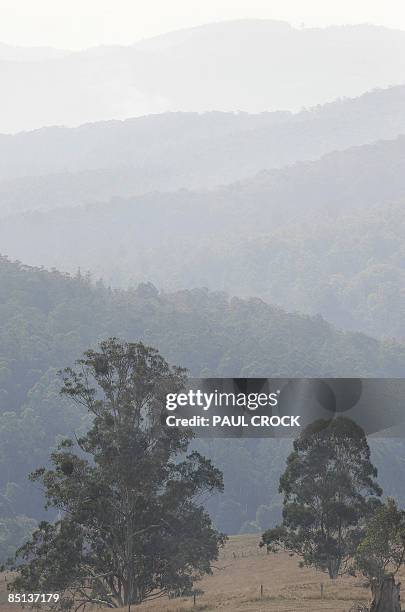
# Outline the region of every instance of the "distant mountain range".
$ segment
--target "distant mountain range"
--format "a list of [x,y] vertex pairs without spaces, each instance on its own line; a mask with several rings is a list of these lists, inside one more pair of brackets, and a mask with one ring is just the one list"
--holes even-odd
[[328,320],[343,326],[381,336],[404,337],[405,321],[404,267],[405,135],[391,141],[384,141],[329,154],[316,161],[299,162],[289,167],[262,172],[245,181],[211,190],[152,193],[128,199],[114,198],[108,203],[66,208],[47,212],[35,211],[3,218],[0,228],[0,242],[4,253],[25,262],[71,271],[87,269],[115,285],[151,281],[167,290],[200,285],[246,295],[256,295],[289,309],[323,314]]
[[[167,291],[202,286],[244,296],[256,295],[286,309],[313,314],[319,313],[338,326],[382,337],[405,338],[405,216],[405,85],[398,85],[294,113],[288,111],[256,114],[215,112],[202,113],[171,113],[89,124],[76,128],[44,128],[31,132],[0,136],[0,245],[3,253],[32,265],[55,267],[63,271],[88,270],[116,287],[151,281]],[[196,37],[207,42],[208,32],[218,32],[220,24],[153,39],[134,47],[132,51],[157,54],[181,48]],[[242,36],[240,28],[270,28],[268,22],[242,22],[225,25]],[[274,32],[315,35],[316,30],[304,31],[273,23]],[[81,58],[110,57],[112,48],[85,51]],[[386,36],[391,31],[363,26],[361,44],[368,40],[365,32]],[[351,35],[353,28],[332,28],[334,35]],[[114,54],[126,54],[128,49],[114,49]]]
[[278,168],[301,160],[314,160],[327,153],[384,139],[392,139],[405,132],[405,85],[366,93],[358,98],[339,101],[296,114],[285,112],[252,115],[244,113],[171,113],[126,120],[88,124],[76,129],[48,128],[12,136],[0,136],[0,216],[33,209],[49,209],[95,202],[105,202],[115,196],[128,197],[154,191],[173,191],[183,188],[192,189],[211,188],[236,181],[242,181],[264,169]]
[[31,47],[13,46],[0,43],[0,62],[9,61],[17,61],[28,62],[33,61],[33,62],[57,59],[68,56],[71,52],[49,47]]
[[166,111],[206,111],[210,110],[259,112],[267,110],[296,110],[347,96],[357,96],[373,88],[400,84],[405,81],[405,32],[369,25],[297,29],[284,22],[265,20],[242,20],[210,24],[158,37],[126,47],[97,47],[74,53],[59,52],[46,49],[26,52],[17,48],[0,47],[0,76],[2,87],[0,102],[0,132],[15,132],[50,125],[77,125],[85,122],[113,118],[118,119]]
[[[112,335],[158,347],[164,357],[198,377],[404,377],[405,362],[405,32],[369,25],[298,29],[277,21],[241,20],[179,31],[124,47],[101,47],[75,52],[45,48],[29,49],[0,45],[0,133],[0,166],[0,519],[4,514],[3,500],[10,494],[12,514],[20,519],[44,517],[39,491],[27,483],[27,473],[45,461],[61,438],[87,429],[87,415],[59,394],[58,369],[73,363],[85,350]],[[228,533],[267,528],[260,520],[279,521],[278,481],[290,445],[267,440],[200,441],[196,444],[224,472],[225,494],[210,502],[210,512],[218,527]],[[372,441],[372,453],[381,472],[385,493],[404,500],[404,443],[388,439]]]

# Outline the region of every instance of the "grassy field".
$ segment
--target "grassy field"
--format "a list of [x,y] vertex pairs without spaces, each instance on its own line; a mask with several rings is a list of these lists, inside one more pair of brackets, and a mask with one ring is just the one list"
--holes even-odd
[[[260,535],[244,535],[231,537],[221,555],[213,575],[200,582],[197,587],[205,591],[203,595],[197,598],[197,606],[193,605],[192,599],[176,600],[170,601],[164,599],[139,606],[139,611],[174,612],[224,610],[231,612],[255,611],[288,612],[319,611],[348,612],[355,603],[367,603],[370,591],[365,587],[363,579],[346,578],[330,581],[325,574],[306,568],[301,569],[298,564],[298,558],[290,557],[287,553],[267,555],[265,550],[258,547]],[[323,598],[321,598],[321,584],[323,584]],[[263,598],[261,598],[261,585],[263,585]]]
[[[133,612],[197,612],[217,610],[232,612],[268,612],[312,612],[319,611],[348,612],[354,604],[367,603],[369,599],[369,591],[362,578],[344,577],[331,582],[325,574],[307,568],[301,569],[298,565],[298,559],[284,554],[273,555],[258,547],[259,535],[232,536],[222,552],[213,575],[202,580],[197,586],[204,591],[204,595],[198,596],[195,607],[191,598],[170,600],[162,599],[132,608]],[[5,575],[0,575],[0,612],[11,612],[20,606],[7,604]],[[323,596],[321,599],[321,584],[323,584]],[[261,585],[263,585],[263,597],[261,597]]]

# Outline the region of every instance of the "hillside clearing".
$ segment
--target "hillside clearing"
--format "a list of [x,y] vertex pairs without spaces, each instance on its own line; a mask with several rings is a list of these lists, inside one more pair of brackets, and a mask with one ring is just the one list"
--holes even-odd
[[[196,587],[205,592],[197,598],[195,607],[192,598],[183,598],[170,600],[166,598],[131,608],[140,612],[209,612],[213,610],[226,610],[234,612],[305,612],[321,611],[326,612],[347,612],[356,604],[364,604],[368,602],[370,594],[363,578],[344,577],[331,582],[325,574],[308,568],[300,568],[298,558],[282,553],[277,555],[269,554],[258,546],[260,534],[232,536],[221,554],[213,575],[202,580]],[[7,604],[5,575],[0,575],[0,612],[10,612],[18,606]],[[323,598],[321,598],[321,587],[323,583]],[[263,585],[263,598],[261,598],[261,585]]]

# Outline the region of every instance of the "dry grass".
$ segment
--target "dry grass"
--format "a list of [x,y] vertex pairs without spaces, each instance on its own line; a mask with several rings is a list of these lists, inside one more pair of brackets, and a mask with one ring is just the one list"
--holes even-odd
[[[283,553],[278,555],[268,554],[258,547],[259,535],[244,535],[231,537],[220,557],[213,575],[203,580],[196,586],[204,591],[203,595],[198,597],[194,607],[192,598],[170,600],[166,598],[131,608],[133,612],[209,612],[215,610],[222,610],[230,612],[348,612],[355,603],[366,603],[369,599],[369,591],[364,585],[364,580],[360,578],[344,577],[331,582],[325,574],[306,568],[299,568],[298,559]],[[11,612],[20,606],[7,604],[5,576],[0,575],[0,612]],[[260,597],[260,588],[263,584],[263,598]],[[321,600],[321,582],[324,586]]]
[[[369,591],[364,586],[364,580],[347,577],[331,582],[325,574],[306,568],[299,568],[298,559],[284,553],[276,555],[271,554],[267,555],[265,550],[258,548],[259,535],[245,535],[231,537],[221,556],[213,575],[204,579],[197,586],[204,591],[203,595],[197,598],[197,604],[194,608],[192,598],[171,600],[164,599],[139,606],[139,612],[190,612],[220,610],[231,612],[265,612],[310,612],[320,611],[347,612],[356,603],[366,603],[369,598]],[[259,595],[263,584],[263,600]],[[323,583],[323,597],[321,600],[321,583]]]

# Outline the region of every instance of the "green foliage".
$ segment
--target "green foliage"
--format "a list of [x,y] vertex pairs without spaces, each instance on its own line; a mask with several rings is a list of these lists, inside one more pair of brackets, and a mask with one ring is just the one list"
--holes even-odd
[[[0,381],[0,491],[12,482],[19,486],[14,506],[14,515],[25,515],[39,521],[49,517],[43,510],[40,494],[25,478],[35,465],[48,465],[48,457],[64,437],[80,436],[89,428],[91,420],[85,410],[66,396],[60,397],[57,370],[70,363],[89,346],[95,346],[100,339],[115,335],[131,341],[141,341],[156,346],[168,361],[186,366],[194,376],[364,376],[401,377],[405,369],[405,350],[402,344],[379,342],[361,334],[339,332],[321,318],[288,314],[257,299],[230,299],[225,294],[201,289],[164,294],[148,283],[126,291],[113,291],[79,273],[75,277],[29,267],[0,258],[0,362],[2,367]],[[288,440],[264,440],[193,441],[193,448],[211,458],[224,474],[225,494],[208,500],[207,506],[219,529],[228,533],[238,533],[245,521],[256,521],[257,507],[281,504],[277,491],[277,483],[291,444]],[[405,480],[400,469],[393,479],[391,461],[400,462],[405,452],[402,444],[391,440],[372,443],[390,495],[400,498],[405,490]],[[227,501],[238,511],[234,513],[227,512]]]
[[350,419],[339,417],[330,421],[319,420],[308,426],[294,443],[294,450],[288,457],[286,470],[280,479],[280,493],[284,494],[282,524],[265,532],[262,537],[262,542],[270,551],[275,552],[282,548],[301,556],[304,563],[328,572],[331,579],[346,570],[349,560],[353,555],[360,541],[366,520],[371,516],[378,502],[377,498],[382,492],[375,480],[377,471],[370,461],[370,451],[364,431]]
[[371,580],[375,580],[380,584],[386,576],[397,573],[405,561],[405,511],[398,508],[395,500],[388,498],[383,505],[377,509],[373,517],[367,522],[362,539],[356,551],[354,565],[355,569],[359,570]]
[[41,468],[32,474],[32,479],[41,483],[45,489],[47,504],[64,514],[56,523],[41,522],[30,541],[20,548],[19,557],[23,561],[12,589],[27,592],[58,592],[62,595],[59,607],[83,606],[87,603],[103,603],[113,607],[139,603],[166,593],[189,592],[195,580],[211,571],[211,561],[216,559],[225,537],[213,529],[210,518],[197,500],[203,495],[223,488],[221,473],[196,451],[185,456],[192,435],[190,431],[167,427],[164,417],[166,393],[184,389],[185,373],[181,368],[170,367],[157,351],[142,344],[124,343],[111,339],[101,343],[99,351],[88,350],[75,368],[65,370],[63,393],[87,409],[93,419],[91,429],[75,443],[65,439],[53,453],[51,469]]

